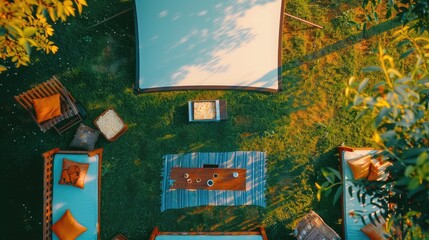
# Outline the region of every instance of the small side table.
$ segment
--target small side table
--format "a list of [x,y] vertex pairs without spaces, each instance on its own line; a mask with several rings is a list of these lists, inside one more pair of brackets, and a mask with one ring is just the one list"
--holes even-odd
[[227,104],[225,100],[198,100],[194,101],[188,101],[189,118],[189,122],[218,122],[227,119]]
[[99,129],[102,134],[108,141],[112,142],[114,141],[125,132],[127,131],[128,127],[126,124],[119,115],[113,108],[110,108],[105,111],[98,117],[94,120],[94,125]]

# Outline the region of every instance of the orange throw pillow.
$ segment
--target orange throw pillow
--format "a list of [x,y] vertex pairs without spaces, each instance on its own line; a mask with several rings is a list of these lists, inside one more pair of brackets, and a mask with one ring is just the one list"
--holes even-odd
[[348,164],[351,169],[354,179],[356,179],[367,178],[369,174],[371,160],[372,158],[371,154],[357,159],[347,161]]
[[61,115],[60,94],[56,94],[45,98],[33,99],[32,101],[34,109],[35,109],[37,122],[40,123]]
[[370,240],[386,240],[386,239],[383,234],[384,234],[384,231],[382,229],[378,228],[373,224],[369,223],[371,224],[364,225],[366,226],[360,229],[360,230],[368,236]]
[[63,157],[62,172],[61,177],[59,183],[59,184],[72,185],[83,189],[84,187],[84,183],[87,172],[88,171],[89,163],[85,163],[75,162],[71,160],[64,158]]
[[379,161],[380,160],[373,159],[370,164],[370,171],[367,179],[370,181],[384,181],[387,179],[388,175],[389,174],[385,172],[386,168],[392,165],[391,163],[387,161],[383,162]]
[[69,210],[66,210],[66,211],[63,215],[52,227],[52,231],[57,235],[60,240],[73,240],[77,238],[80,235],[87,230],[87,228],[81,225],[73,216]]

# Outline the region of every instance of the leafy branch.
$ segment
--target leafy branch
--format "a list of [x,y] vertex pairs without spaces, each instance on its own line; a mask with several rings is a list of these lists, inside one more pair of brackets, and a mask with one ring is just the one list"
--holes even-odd
[[[364,195],[375,196],[382,199],[380,206],[384,216],[392,219],[394,225],[400,227],[404,236],[412,236],[416,239],[426,237],[429,229],[429,214],[421,210],[429,208],[429,122],[429,38],[422,36],[416,36],[412,29],[406,26],[394,33],[392,42],[398,49],[404,46],[408,49],[397,58],[388,54],[388,50],[384,48],[380,44],[377,56],[379,65],[367,67],[361,70],[369,76],[357,83],[355,77],[351,77],[348,82],[345,91],[347,98],[351,100],[351,109],[359,112],[357,120],[367,120],[373,131],[372,140],[383,150],[380,154],[392,162],[392,166],[388,168],[389,178],[385,181],[375,183],[366,181],[362,181],[357,183]],[[397,67],[402,64],[402,68]]]
[[361,6],[365,13],[365,18],[360,24],[354,23],[365,30],[367,25],[374,22],[377,23],[379,22],[379,15],[382,15],[386,19],[394,18],[402,23],[404,26],[407,25],[421,33],[425,32],[425,31],[429,32],[429,2],[426,0],[402,0],[398,1],[390,0],[362,0]]
[[[54,30],[45,15],[49,15],[50,21],[55,22],[58,20],[66,21],[68,17],[75,16],[76,8],[81,15],[83,6],[87,6],[86,0],[43,0],[39,1],[33,0],[19,0],[7,1],[0,1],[0,58],[5,61],[8,60],[15,64],[15,67],[26,66],[30,63],[30,56],[32,48],[36,48],[36,50],[54,54],[58,51],[58,47],[48,38],[54,35]],[[4,65],[0,65],[0,72],[8,70]]]
[[322,168],[321,171],[323,176],[326,180],[320,185],[316,182],[315,184],[318,190],[317,194],[317,198],[320,202],[322,194],[323,193],[329,196],[333,189],[336,189],[333,201],[333,205],[336,205],[340,197],[343,190],[342,185],[342,178],[338,170],[328,167],[326,168]]

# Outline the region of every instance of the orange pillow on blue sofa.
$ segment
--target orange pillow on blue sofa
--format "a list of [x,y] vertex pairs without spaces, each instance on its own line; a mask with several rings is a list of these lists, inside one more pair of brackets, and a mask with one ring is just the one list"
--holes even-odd
[[87,230],[87,228],[81,225],[73,216],[70,211],[70,210],[67,209],[63,216],[52,226],[52,231],[57,235],[59,239],[64,240],[73,240],[77,238],[80,235]]
[[60,179],[58,183],[60,184],[71,185],[83,189],[84,187],[85,178],[89,167],[89,163],[83,163],[77,162],[64,158],[63,157],[62,171]]
[[370,170],[370,165],[372,157],[371,155],[367,155],[360,158],[355,159],[347,161],[348,164],[353,174],[354,179],[356,179],[367,178],[369,174]]

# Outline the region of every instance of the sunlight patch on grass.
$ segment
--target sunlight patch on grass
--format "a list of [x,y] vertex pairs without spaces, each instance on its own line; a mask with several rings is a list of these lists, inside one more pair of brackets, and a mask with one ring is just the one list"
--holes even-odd
[[188,147],[189,152],[197,152],[205,146],[207,145],[204,143],[192,143],[191,145],[190,143],[189,149]]
[[170,140],[175,138],[175,135],[173,134],[167,134],[163,136],[162,137],[157,139],[157,141],[163,141]]
[[89,102],[91,103],[87,103],[87,106],[88,108],[93,110],[98,109],[103,109],[107,107],[109,105],[104,102]]
[[248,115],[247,116],[245,115],[238,115],[233,118],[235,124],[240,125],[246,126],[247,125],[251,125],[253,121],[252,120],[252,116]]
[[135,159],[134,161],[134,165],[137,166],[141,166],[142,162],[143,161],[139,159]]
[[139,127],[139,124],[135,122],[125,121],[127,120],[123,118],[124,121],[127,125],[129,129],[132,129],[137,127],[138,125]]
[[254,134],[249,132],[245,132],[240,134],[240,138],[242,138],[242,139],[250,137],[254,135]]
[[340,57],[338,53],[334,52],[335,53],[328,54],[326,57],[326,62],[329,62],[327,63],[338,61],[339,57]]

